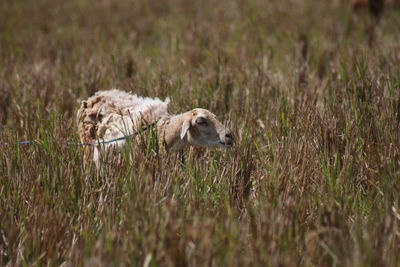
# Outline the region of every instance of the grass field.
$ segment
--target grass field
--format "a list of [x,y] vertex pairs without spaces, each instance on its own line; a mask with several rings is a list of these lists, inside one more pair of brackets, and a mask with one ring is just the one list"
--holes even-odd
[[[263,266],[400,266],[400,8],[389,6],[379,21],[362,11],[354,13],[348,0],[321,1],[301,0],[266,1],[168,0],[158,1],[90,0],[2,0],[0,7],[0,142],[39,139],[42,144],[22,145],[0,145],[0,265],[19,266]],[[225,150],[192,149],[185,152],[185,161],[158,151],[153,135],[145,136],[143,144],[132,143],[123,153],[123,163],[119,165],[111,157],[104,175],[98,177],[93,169],[83,168],[83,148],[56,144],[59,141],[78,141],[75,115],[81,101],[97,91],[114,87],[146,96],[171,97],[171,112],[178,113],[197,107],[208,108],[232,128],[236,138],[235,147]]]

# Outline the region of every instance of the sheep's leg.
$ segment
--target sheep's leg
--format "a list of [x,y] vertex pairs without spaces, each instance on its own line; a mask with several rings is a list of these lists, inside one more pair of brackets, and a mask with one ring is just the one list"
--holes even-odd
[[93,161],[95,164],[98,175],[99,174],[100,168],[101,167],[100,160],[101,160],[100,153],[100,148],[96,146],[94,149],[93,156]]

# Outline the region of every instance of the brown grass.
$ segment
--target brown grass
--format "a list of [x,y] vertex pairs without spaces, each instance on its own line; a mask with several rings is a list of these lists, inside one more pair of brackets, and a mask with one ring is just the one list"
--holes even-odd
[[[400,264],[400,201],[399,196],[400,124],[400,10],[389,4],[378,22],[367,13],[353,13],[349,1],[259,1],[193,1],[171,0],[160,1],[86,0],[60,1],[0,1],[0,142],[40,139],[41,145],[0,145],[0,265],[104,265],[149,265],[240,266],[246,265],[395,266]],[[144,136],[144,142],[137,146],[133,143],[122,155],[122,163],[110,156],[108,170],[101,176],[82,166],[83,152],[81,147],[59,145],[55,141],[77,140],[75,115],[79,102],[96,91],[118,87],[146,96],[172,97],[172,112],[180,112],[195,107],[208,108],[232,126],[237,140],[236,146],[228,150],[186,150],[184,163],[176,155],[160,156],[153,134]]]

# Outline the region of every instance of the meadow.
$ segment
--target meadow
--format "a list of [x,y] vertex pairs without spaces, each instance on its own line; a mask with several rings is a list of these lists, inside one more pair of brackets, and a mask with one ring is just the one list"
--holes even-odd
[[[0,5],[0,142],[10,142],[0,146],[0,266],[400,266],[400,8],[394,4],[387,7],[379,19],[362,10],[355,12],[345,0],[318,1],[306,0],[261,1],[171,0],[156,1],[90,0],[1,0]],[[110,156],[104,175],[97,175],[95,169],[83,165],[83,147],[60,145],[59,141],[78,141],[76,115],[80,102],[97,91],[118,88],[145,96],[171,97],[171,112],[178,113],[197,107],[208,108],[231,127],[235,137],[235,145],[228,149],[190,149],[184,152],[185,161],[159,150],[154,134],[144,134],[141,144],[131,143],[122,153],[122,164]],[[16,144],[17,140],[35,140],[39,142],[31,145]]]

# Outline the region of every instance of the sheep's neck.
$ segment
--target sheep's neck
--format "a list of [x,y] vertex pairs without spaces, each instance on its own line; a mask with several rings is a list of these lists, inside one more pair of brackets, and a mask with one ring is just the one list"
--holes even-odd
[[178,151],[184,148],[187,143],[186,140],[181,140],[180,136],[183,120],[182,114],[177,115],[172,115],[164,116],[160,118],[157,124],[158,136],[160,141],[165,147],[167,151]]

